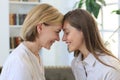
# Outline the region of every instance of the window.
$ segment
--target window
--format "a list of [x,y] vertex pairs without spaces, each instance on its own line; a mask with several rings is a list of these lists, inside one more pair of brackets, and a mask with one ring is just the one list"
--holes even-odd
[[102,8],[98,17],[97,21],[99,25],[99,29],[101,33],[107,47],[117,58],[119,55],[118,53],[120,53],[119,50],[120,45],[119,47],[120,41],[119,42],[120,39],[119,32],[120,32],[118,28],[119,28],[119,23],[120,25],[119,19],[119,15],[118,15],[114,13],[112,13],[113,10],[117,10],[118,8],[118,2],[119,4],[118,0],[105,0],[106,4],[106,6],[102,6]]

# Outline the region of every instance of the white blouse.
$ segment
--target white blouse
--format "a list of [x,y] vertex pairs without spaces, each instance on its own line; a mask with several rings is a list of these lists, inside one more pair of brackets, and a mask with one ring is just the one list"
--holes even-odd
[[117,70],[114,69],[110,67],[106,66],[101,63],[90,53],[82,62],[81,55],[80,53],[79,56],[74,58],[71,65],[73,73],[75,77],[75,80],[120,80],[120,62],[114,58],[110,56],[104,55],[100,56],[99,58],[104,62],[116,68]]
[[43,64],[40,62],[39,61],[33,53],[25,46],[24,45],[22,42],[15,50],[11,53],[3,66],[2,72],[1,73],[0,80],[45,80],[44,73],[44,71]]

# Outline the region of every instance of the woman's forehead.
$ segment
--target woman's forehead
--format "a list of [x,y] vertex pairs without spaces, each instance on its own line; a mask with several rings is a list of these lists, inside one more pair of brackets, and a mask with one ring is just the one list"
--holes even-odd
[[72,26],[68,23],[70,22],[64,22],[63,26],[63,30],[69,29],[69,27]]

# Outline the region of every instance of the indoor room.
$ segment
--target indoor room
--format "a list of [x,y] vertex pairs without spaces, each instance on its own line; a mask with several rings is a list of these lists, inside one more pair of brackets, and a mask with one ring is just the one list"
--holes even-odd
[[[94,57],[98,62],[103,62],[103,65],[109,67],[114,68],[114,64],[113,67],[111,59],[107,62],[104,63],[104,59],[106,61],[107,60],[100,57],[96,57],[97,55],[97,51],[102,53],[106,52],[105,56],[106,55],[111,56],[118,60],[120,62],[120,12],[120,0],[1,0],[0,3],[0,12],[1,10],[0,20],[2,29],[0,29],[0,57],[0,74],[6,61],[9,57],[11,54],[15,53],[15,49],[22,43],[26,40],[21,40],[20,32],[25,23],[24,21],[28,15],[29,11],[30,11],[36,6],[43,4],[49,4],[56,8],[62,15],[63,17],[70,11],[72,11],[78,9],[82,9],[90,13],[90,14],[96,22],[97,28],[98,26],[98,31],[94,32],[93,30],[93,33],[95,33],[100,32],[100,35],[103,41],[103,44],[101,40],[99,43],[99,35],[96,39],[98,42],[97,44],[94,39],[90,41],[85,36],[87,33],[83,37],[86,38],[87,42],[85,43],[88,50]],[[59,40],[52,41],[51,44],[50,49],[46,49],[46,47],[42,46],[39,51],[40,61],[42,62],[44,69],[44,76],[46,80],[91,80],[89,76],[89,70],[88,72],[86,71],[90,69],[86,69],[84,62],[83,61],[88,57],[84,57],[84,55],[81,55],[81,63],[83,66],[85,71],[85,75],[80,75],[83,77],[78,78],[79,74],[77,74],[77,69],[73,70],[71,66],[73,61],[73,60],[77,59],[78,55],[76,58],[75,53],[75,51],[79,50],[79,54],[83,53],[82,52],[82,51],[78,49],[74,50],[74,47],[70,47],[69,45],[72,44],[72,40],[78,39],[76,34],[73,36],[71,42],[67,41],[68,35],[65,31],[66,31],[64,27],[65,22],[64,21],[68,19],[66,18],[67,19],[64,18],[61,24],[61,29],[57,33],[59,37]],[[50,25],[45,22],[39,25],[45,25],[49,26]],[[93,79],[96,80],[106,80],[106,79],[100,78],[99,79],[95,78]],[[80,19],[81,23],[80,25],[84,24],[84,20]],[[42,45],[46,41],[46,37],[41,43]],[[92,43],[93,45],[94,43],[96,48],[90,49],[92,48]],[[91,42],[91,47],[87,47],[89,46],[88,42]],[[47,13],[47,15],[50,15],[54,13],[54,12],[50,13]],[[65,35],[67,39],[63,40],[63,38]],[[17,73],[19,72],[13,70],[14,72],[12,73]],[[70,21],[76,22],[77,21],[73,21],[72,17]],[[120,76],[120,68],[117,71],[119,70],[118,76],[119,74]],[[45,33],[50,35],[50,37],[53,36],[46,32]],[[119,64],[115,64],[115,65],[120,66],[120,63]],[[93,29],[92,28],[87,30],[89,31]],[[100,48],[96,45],[99,45],[100,42]],[[35,79],[30,79],[33,80],[38,80],[37,78]],[[113,78],[108,78],[107,80],[109,80]],[[69,25],[73,26],[75,24],[71,25],[72,23]],[[96,53],[95,55],[94,53],[94,49]],[[0,80],[4,80],[1,77]],[[88,18],[85,18],[86,22],[87,21],[86,19]],[[38,27],[35,29],[38,30]],[[118,62],[113,62],[113,63],[117,63]],[[38,79],[41,80],[45,80],[43,79]],[[30,15],[34,14],[34,12]],[[94,34],[90,34],[94,36]],[[22,78],[19,80],[23,80]],[[7,80],[11,80],[13,79],[9,79]],[[32,25],[32,21],[31,24],[29,25]],[[17,52],[20,53],[21,51]],[[116,80],[116,77],[115,79],[112,80]],[[92,25],[92,23],[89,24]],[[90,35],[89,32],[88,35]],[[27,45],[27,43],[24,44]],[[78,14],[74,15],[75,16]],[[78,23],[79,25],[79,20]],[[82,27],[81,30],[82,32]],[[92,63],[91,61],[90,64]],[[108,63],[111,62],[110,64]]]

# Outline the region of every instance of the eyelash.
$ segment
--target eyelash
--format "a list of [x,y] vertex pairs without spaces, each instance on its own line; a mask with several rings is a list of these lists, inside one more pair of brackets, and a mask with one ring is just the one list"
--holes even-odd
[[67,35],[70,33],[68,32],[64,33]]
[[56,31],[56,33],[59,33],[59,31]]

